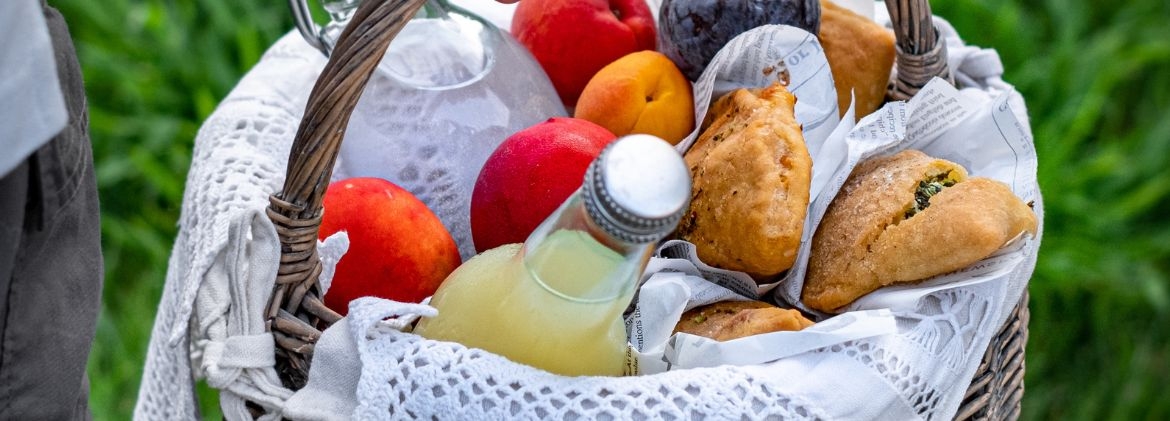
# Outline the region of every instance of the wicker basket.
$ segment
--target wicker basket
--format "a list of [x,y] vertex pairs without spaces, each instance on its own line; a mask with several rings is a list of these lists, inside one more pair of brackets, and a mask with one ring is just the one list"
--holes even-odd
[[[366,84],[390,42],[427,0],[366,0],[359,7],[333,49],[327,64],[314,86],[292,147],[283,190],[271,196],[268,214],[277,228],[282,247],[281,261],[271,301],[266,312],[267,327],[274,334],[277,344],[277,370],[286,386],[295,390],[304,386],[314,346],[321,333],[317,328],[338,321],[342,317],[324,306],[317,281],[321,268],[316,249],[322,202],[349,118]],[[956,420],[1013,419],[1018,418],[1023,388],[1024,358],[1028,319],[1026,292],[1007,321],[992,340],[958,411]],[[897,62],[889,93],[891,99],[908,99],[935,75],[950,80],[944,43],[939,42],[927,0],[886,0],[897,38]]]

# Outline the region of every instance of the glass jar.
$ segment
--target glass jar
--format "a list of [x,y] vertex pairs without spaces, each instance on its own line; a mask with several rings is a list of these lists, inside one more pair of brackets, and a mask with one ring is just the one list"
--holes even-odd
[[[508,34],[477,15],[441,0],[430,0],[393,40],[353,112],[339,155],[337,173],[349,177],[366,176],[384,178],[410,191],[434,211],[454,237],[464,260],[475,254],[470,227],[470,198],[479,173],[488,156],[511,134],[551,117],[567,114],[546,74],[527,50]],[[333,21],[320,30],[302,30],[302,34],[315,32],[322,51],[328,53],[359,1],[341,0],[323,3]]]

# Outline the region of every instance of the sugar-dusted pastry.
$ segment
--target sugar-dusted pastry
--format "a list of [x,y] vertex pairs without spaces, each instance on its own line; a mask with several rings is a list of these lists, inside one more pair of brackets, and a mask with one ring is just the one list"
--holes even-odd
[[883,104],[896,54],[894,33],[871,20],[828,0],[821,0],[822,20],[818,37],[828,60],[837,92],[840,113],[843,115],[850,103],[850,90],[856,97],[856,115],[858,119],[875,111]]
[[885,285],[915,282],[963,268],[987,257],[1024,232],[1036,232],[1037,220],[1031,208],[1013,194],[1009,187],[1000,182],[982,177],[969,178],[965,169],[953,162],[933,158],[915,150],[908,150],[894,155],[872,159],[861,164],[855,169],[827,210],[813,238],[808,271],[802,293],[802,301],[811,308],[825,312],[832,312]]
[[814,324],[797,310],[784,309],[759,301],[725,301],[699,307],[684,313],[675,328],[674,332],[682,332],[705,337],[720,341],[725,341],[765,333],[780,331],[798,331]]
[[745,272],[759,279],[781,273],[793,265],[799,245],[810,194],[811,160],[799,125],[794,118],[795,97],[783,86],[777,83],[756,92],[741,89],[730,93],[719,108],[722,112],[703,132],[684,157],[694,180],[690,206],[678,228],[678,237],[695,244],[701,261],[716,267]]

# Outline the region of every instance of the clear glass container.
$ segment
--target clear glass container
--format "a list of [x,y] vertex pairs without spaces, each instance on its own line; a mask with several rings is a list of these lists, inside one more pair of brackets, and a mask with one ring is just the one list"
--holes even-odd
[[[430,0],[393,40],[353,112],[339,155],[337,173],[348,177],[371,176],[389,180],[415,194],[434,211],[454,237],[465,260],[475,254],[470,227],[470,199],[476,179],[488,156],[511,134],[552,117],[567,114],[546,74],[527,50],[506,33],[479,16],[441,0]],[[344,0],[324,3],[333,21],[319,31],[323,49],[329,51],[359,1]]]

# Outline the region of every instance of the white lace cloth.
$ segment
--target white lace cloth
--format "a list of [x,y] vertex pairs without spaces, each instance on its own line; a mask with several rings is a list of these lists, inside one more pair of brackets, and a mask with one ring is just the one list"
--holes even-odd
[[[180,226],[154,328],[134,418],[139,419],[198,419],[193,383],[199,377],[221,390],[221,404],[228,419],[247,419],[244,400],[255,402],[268,411],[263,419],[347,419],[418,418],[461,419],[539,418],[544,419],[680,418],[891,419],[944,419],[952,417],[990,339],[1020,297],[1035,264],[1036,241],[1028,243],[1023,260],[1007,280],[941,290],[919,300],[916,307],[895,311],[899,333],[845,343],[758,366],[702,368],[625,378],[560,377],[509,362],[499,356],[398,331],[403,322],[380,322],[388,316],[430,314],[431,307],[371,299],[354,301],[349,317],[326,331],[317,348],[308,386],[295,394],[281,386],[274,371],[272,336],[263,330],[262,313],[280,255],[274,229],[264,213],[269,194],[280,190],[290,145],[310,89],[325,60],[293,32],[278,41],[220,105],[199,132],[185,194]],[[944,29],[960,81],[1001,84],[995,52],[964,47],[947,25]],[[344,250],[345,244],[330,244],[323,251],[332,264]]]
[[195,377],[204,378],[211,386],[221,389],[221,404],[228,419],[246,419],[245,398],[271,411],[267,419],[275,419],[292,391],[282,387],[275,373],[273,336],[265,331],[262,314],[273,287],[280,251],[274,227],[265,213],[269,195],[281,189],[291,144],[311,87],[326,62],[321,54],[307,45],[294,31],[277,42],[204,123],[197,136],[179,223],[180,229],[170,259],[165,287],[156,317],[135,412],[135,419],[152,420],[198,419],[194,385]]

